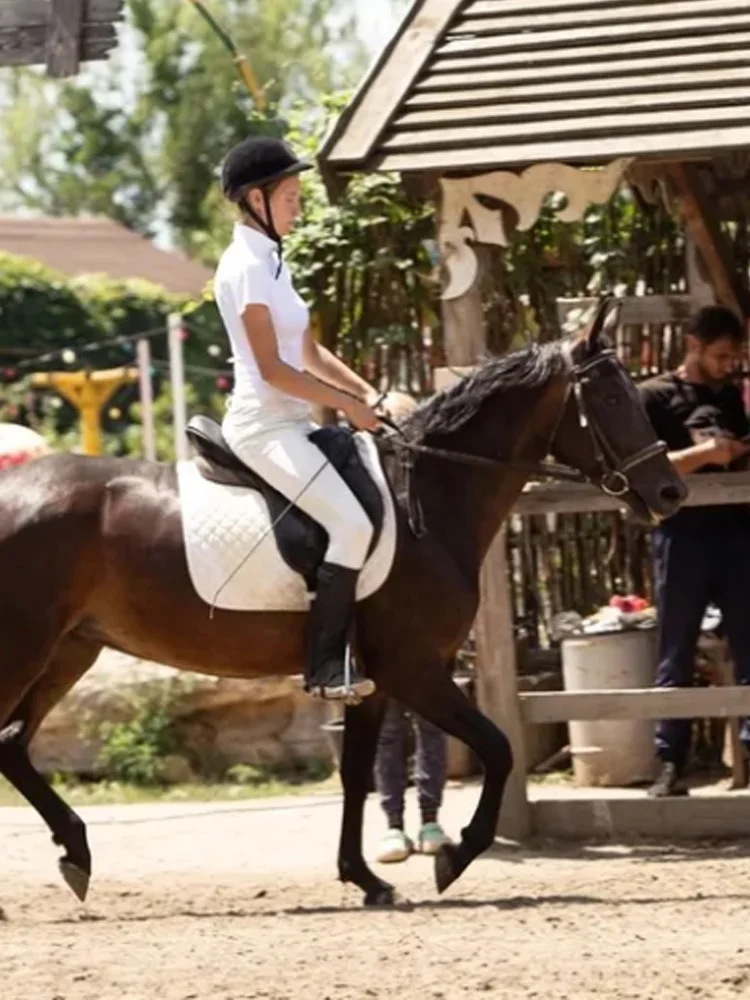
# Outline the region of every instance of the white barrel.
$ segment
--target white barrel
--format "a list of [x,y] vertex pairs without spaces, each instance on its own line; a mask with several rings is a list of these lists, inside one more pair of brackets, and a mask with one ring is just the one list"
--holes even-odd
[[[658,628],[648,628],[565,638],[562,643],[562,667],[564,690],[571,691],[648,688],[653,685],[657,667],[658,653]],[[650,781],[654,778],[657,768],[654,746],[654,721],[633,719],[622,721],[570,721],[569,730],[575,784],[582,786],[623,786]]]

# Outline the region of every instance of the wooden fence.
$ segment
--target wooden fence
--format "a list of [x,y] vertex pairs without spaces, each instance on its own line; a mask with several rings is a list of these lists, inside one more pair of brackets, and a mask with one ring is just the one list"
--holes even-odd
[[[517,773],[525,774],[522,745],[515,745],[517,778],[508,785],[500,830],[519,837],[532,832],[559,837],[624,836],[694,837],[747,835],[746,800],[742,797],[703,795],[687,799],[647,800],[630,792],[607,789],[604,795],[581,789],[568,796],[550,796],[536,790],[531,793]],[[510,732],[523,732],[523,725],[586,720],[623,720],[677,718],[734,718],[750,714],[750,687],[715,687],[668,690],[661,689],[518,693],[514,664],[508,664],[504,684],[515,693],[507,705],[506,718],[498,721]],[[587,485],[553,483],[526,488],[515,509],[515,516],[599,516],[616,508],[618,502]],[[750,472],[737,472],[687,476],[689,491],[686,506],[722,505],[750,501]]]

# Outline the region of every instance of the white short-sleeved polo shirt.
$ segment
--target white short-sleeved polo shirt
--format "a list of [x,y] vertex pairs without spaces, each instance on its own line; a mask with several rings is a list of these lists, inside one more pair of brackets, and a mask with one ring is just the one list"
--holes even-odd
[[310,420],[311,408],[309,404],[276,389],[262,378],[246,333],[242,317],[247,305],[258,304],[268,307],[276,334],[280,359],[297,370],[303,370],[303,351],[304,335],[309,323],[309,310],[295,290],[287,266],[283,265],[277,278],[278,260],[276,244],[263,233],[245,225],[236,224],[232,242],[221,257],[214,280],[215,299],[232,348],[235,382],[227,419],[249,432],[260,432],[275,425]]

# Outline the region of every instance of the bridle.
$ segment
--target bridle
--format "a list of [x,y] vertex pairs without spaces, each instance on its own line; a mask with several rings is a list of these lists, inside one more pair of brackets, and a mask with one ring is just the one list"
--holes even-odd
[[[595,369],[608,362],[621,366],[614,350],[605,350],[588,360],[572,368],[572,377],[569,389],[574,392],[581,427],[589,430],[595,462],[600,473],[593,480],[603,492],[612,497],[621,497],[628,493],[632,487],[628,473],[645,462],[667,453],[667,445],[662,441],[657,441],[626,458],[622,459],[615,455],[597,422],[591,418],[584,391],[584,387],[594,378],[601,377]],[[554,443],[555,434],[550,443]],[[589,478],[579,474],[585,480]]]
[[578,483],[592,481],[606,494],[615,498],[624,497],[632,488],[630,474],[633,469],[654,458],[666,454],[668,446],[660,440],[623,459],[615,454],[596,420],[586,399],[586,387],[601,376],[600,367],[608,363],[620,364],[615,351],[607,348],[581,363],[571,365],[569,383],[558,414],[548,447],[552,449],[572,391],[574,396],[580,425],[589,434],[598,474],[588,476],[569,466],[548,461],[532,462],[509,458],[489,458],[420,444],[407,440],[401,428],[388,418],[380,418],[393,431],[382,441],[395,452],[404,475],[410,527],[417,537],[422,537],[426,532],[421,506],[413,488],[413,470],[418,455],[426,455],[457,463],[490,469],[507,468],[517,472],[526,472],[530,478],[549,478]]

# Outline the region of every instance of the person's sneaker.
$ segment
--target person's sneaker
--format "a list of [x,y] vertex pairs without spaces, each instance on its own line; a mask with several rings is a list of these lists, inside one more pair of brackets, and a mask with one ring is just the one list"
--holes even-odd
[[417,841],[418,850],[422,853],[428,855],[435,855],[442,845],[452,843],[438,822],[424,823],[418,834]]
[[688,795],[688,790],[680,781],[680,773],[676,765],[671,762],[665,762],[662,767],[661,771],[655,782],[648,790],[649,797],[659,798],[663,798]]
[[408,836],[400,829],[389,829],[382,839],[380,843],[376,857],[378,863],[395,863],[405,861],[413,853],[414,845]]

